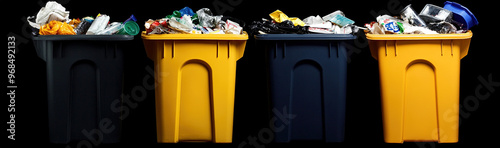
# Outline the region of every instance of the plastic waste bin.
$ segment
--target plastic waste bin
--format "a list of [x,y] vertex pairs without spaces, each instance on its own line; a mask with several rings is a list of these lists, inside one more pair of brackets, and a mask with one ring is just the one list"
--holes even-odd
[[[120,111],[112,111],[112,106],[113,102],[120,101],[116,107],[121,107],[122,82],[124,57],[123,53],[124,47],[119,45],[126,41],[133,40],[134,36],[122,35],[108,35],[104,36],[94,35],[41,35],[32,37],[36,49],[37,55],[46,62],[47,76],[49,136],[50,142],[57,143],[65,143],[93,138],[104,143],[113,143],[119,141],[121,125],[120,115]],[[102,124],[116,127],[113,130],[99,133],[94,131],[100,130]]]
[[[272,104],[272,108],[280,111],[286,110],[288,115],[294,115],[288,117],[287,122],[273,122],[276,128],[283,127],[283,130],[276,130],[274,138],[275,142],[284,142],[308,140],[318,140],[328,142],[341,142],[344,138],[345,110],[346,90],[347,60],[346,45],[352,43],[356,36],[349,34],[262,34],[255,37],[259,45],[265,48],[267,58],[269,77],[270,96]],[[281,119],[280,115],[273,114],[277,119]]]
[[219,143],[232,143],[233,115],[236,69],[236,61],[242,57],[248,37],[246,33],[240,35],[238,34],[157,34],[147,35],[143,31],[142,36],[144,44],[148,57],[154,61],[155,68],[156,90],[157,141],[161,143],[170,143],[194,141],[205,141]]
[[468,50],[472,33],[471,31],[461,34],[439,34],[433,35],[425,34],[419,35],[415,34],[405,35],[384,35],[366,34],[369,44],[372,56],[379,61],[379,65],[384,132],[385,142],[390,143],[401,143],[405,141],[434,141],[442,143],[453,143],[458,142],[459,108],[459,91],[460,59],[467,55]]

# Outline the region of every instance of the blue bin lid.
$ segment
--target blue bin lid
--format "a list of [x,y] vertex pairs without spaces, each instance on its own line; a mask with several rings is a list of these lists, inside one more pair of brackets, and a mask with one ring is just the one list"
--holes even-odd
[[464,24],[464,26],[467,30],[471,28],[473,26],[478,24],[478,20],[477,19],[469,9],[463,6],[458,3],[454,2],[447,1],[443,4],[446,5],[442,8],[449,10],[453,12],[454,18],[453,18],[454,20]]
[[261,35],[256,35],[254,36],[256,40],[353,40],[357,38],[358,37],[351,34],[259,34]]

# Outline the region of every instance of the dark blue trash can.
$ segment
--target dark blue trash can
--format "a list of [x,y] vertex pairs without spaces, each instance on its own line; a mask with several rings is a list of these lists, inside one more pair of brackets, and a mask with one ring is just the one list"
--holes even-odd
[[[274,142],[284,142],[308,140],[331,142],[341,142],[344,138],[345,110],[346,88],[347,54],[347,50],[345,45],[354,40],[356,36],[349,34],[265,34],[261,35],[256,35],[257,44],[262,46],[266,49],[269,77],[269,83],[272,108],[282,112],[285,108],[287,113],[296,116],[287,122],[275,122],[275,128],[280,128],[284,126],[284,130],[276,130]],[[277,118],[283,118],[276,114],[272,114]]]

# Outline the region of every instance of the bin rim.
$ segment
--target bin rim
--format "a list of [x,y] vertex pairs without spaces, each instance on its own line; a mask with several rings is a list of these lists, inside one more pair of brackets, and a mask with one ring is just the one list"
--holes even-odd
[[133,40],[134,38],[134,36],[128,35],[39,35],[35,36],[32,36],[32,39],[35,40],[45,40],[58,41],[77,40],[81,40],[100,41],[126,41]]
[[453,39],[469,39],[473,36],[472,31],[471,32],[470,30],[465,33],[457,34],[376,34],[366,33],[366,38],[369,40],[434,40]]
[[257,40],[353,40],[357,38],[357,36],[350,34],[258,34],[260,35],[256,35],[253,37]]
[[147,36],[146,31],[142,31],[141,36],[142,39],[147,40],[248,40],[248,35],[244,30],[242,34],[152,34],[148,35]]

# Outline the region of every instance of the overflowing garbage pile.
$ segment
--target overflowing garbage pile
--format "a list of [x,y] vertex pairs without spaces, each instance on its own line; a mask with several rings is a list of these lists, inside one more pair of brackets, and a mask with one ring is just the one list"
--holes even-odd
[[279,10],[277,10],[269,14],[272,20],[270,20],[263,18],[259,21],[253,21],[249,28],[252,34],[306,34],[310,33],[333,34],[347,34],[356,33],[360,27],[354,25],[354,21],[346,17],[342,11],[338,10],[329,14],[325,16],[321,17],[319,15],[315,16],[310,16],[304,19],[304,22],[298,18],[294,17],[288,17],[286,14]]
[[115,34],[128,35],[138,35],[140,28],[136,22],[137,20],[134,15],[131,15],[129,19],[128,19],[123,22],[115,22],[109,23],[110,16],[103,14],[98,14],[95,18],[88,16],[81,19],[79,18],[69,19],[69,11],[66,11],[65,7],[58,3],[53,1],[48,1],[45,6],[40,9],[36,16],[28,17],[28,21],[30,25],[33,29],[33,35],[111,35]]
[[146,34],[211,34],[243,34],[243,28],[240,24],[244,25],[244,22],[234,18],[229,17],[225,17],[221,15],[214,16],[210,9],[206,8],[202,8],[194,13],[192,9],[188,7],[184,7],[183,9],[174,11],[171,15],[167,15],[165,18],[157,19],[158,20],[149,19],[146,23],[145,21]]
[[365,24],[366,30],[365,32],[375,34],[444,34],[465,33],[473,26],[478,24],[478,22],[474,15],[465,7],[457,3],[446,1],[444,7],[428,4],[421,10],[420,14],[417,15],[415,11],[412,9],[411,4],[407,6],[400,12],[400,16],[394,16],[384,15],[376,17],[376,22],[372,22],[368,24]]

